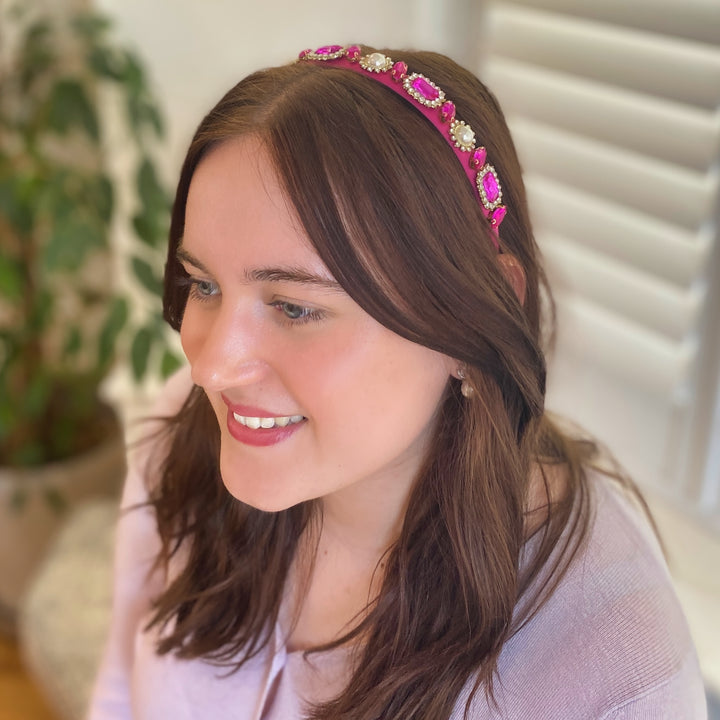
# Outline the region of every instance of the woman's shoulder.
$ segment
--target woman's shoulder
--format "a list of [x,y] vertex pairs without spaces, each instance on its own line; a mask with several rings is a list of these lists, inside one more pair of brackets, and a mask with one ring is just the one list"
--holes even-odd
[[497,698],[509,717],[552,717],[557,719],[584,717],[646,717],[645,708],[682,707],[672,718],[705,718],[702,684],[693,644],[659,544],[648,521],[624,490],[611,478],[593,470],[587,475],[591,515],[588,534],[558,585],[537,612],[506,643],[499,661]]
[[[675,690],[688,700],[687,709],[694,692],[702,696],[698,663],[686,620],[659,542],[648,518],[631,494],[610,477],[598,472],[590,472],[589,479],[593,516],[586,545],[569,571],[566,586],[560,590],[558,600],[575,622],[568,625],[567,640],[574,647],[573,655],[588,667],[597,667],[598,693],[610,707],[619,707],[661,690],[669,704]],[[684,687],[675,687],[679,678],[683,678]],[[695,689],[690,679],[694,676],[698,682]],[[676,717],[698,717],[690,714]]]

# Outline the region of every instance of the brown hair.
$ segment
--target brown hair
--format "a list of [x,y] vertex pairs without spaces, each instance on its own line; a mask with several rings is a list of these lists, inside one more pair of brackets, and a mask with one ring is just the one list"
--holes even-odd
[[[553,324],[552,302],[531,229],[519,164],[503,115],[494,97],[476,77],[439,54],[386,51],[435,81],[457,105],[458,115],[474,128],[502,182],[507,215],[500,232],[501,250],[517,257],[527,275],[527,295],[522,306],[500,270],[487,223],[462,169],[435,128],[402,98],[358,74],[311,63],[298,63],[257,72],[236,85],[200,123],[182,168],[173,213],[165,281],[164,309],[167,322],[179,329],[188,292],[176,251],[183,234],[186,201],[193,172],[210,149],[231,138],[252,134],[264,143],[286,193],[319,256],[350,296],[379,322],[400,335],[464,362],[476,392],[470,400],[463,398],[455,381],[448,384],[431,447],[414,487],[399,539],[387,553],[382,588],[362,623],[335,645],[362,636],[361,654],[346,688],[338,697],[309,711],[312,718],[434,720],[448,717],[467,683],[492,695],[493,676],[502,645],[553,591],[581,542],[588,524],[584,466],[594,447],[565,438],[544,415],[545,367],[541,335],[541,297],[550,302],[549,327]],[[312,502],[277,513],[263,513],[234,500],[225,490],[218,469],[219,430],[204,393],[195,387],[179,414],[169,421],[169,448],[158,485],[150,488],[163,544],[160,562],[166,564],[181,545],[188,551],[181,571],[157,602],[153,623],[167,626],[157,650],[187,658],[202,657],[239,666],[264,647],[278,615],[285,580],[300,537],[316,513]],[[519,563],[527,538],[530,476],[534,463],[564,465],[564,493],[552,499],[545,477],[545,496],[531,558]],[[525,613],[512,619],[520,597]]]

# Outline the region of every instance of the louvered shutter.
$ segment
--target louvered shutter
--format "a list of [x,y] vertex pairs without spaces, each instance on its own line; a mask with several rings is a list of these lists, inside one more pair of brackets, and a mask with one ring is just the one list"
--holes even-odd
[[667,495],[708,517],[720,518],[720,383],[720,255],[718,247],[718,160],[720,156],[720,2],[696,0],[602,0],[523,0],[514,3],[498,1],[488,6],[479,72],[503,104],[523,164],[536,232],[557,293],[560,328],[557,349],[552,359],[548,407],[574,418],[608,444],[641,484]]

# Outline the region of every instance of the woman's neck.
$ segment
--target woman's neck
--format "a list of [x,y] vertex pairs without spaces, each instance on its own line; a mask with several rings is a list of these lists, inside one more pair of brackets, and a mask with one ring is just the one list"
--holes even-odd
[[288,649],[293,650],[306,649],[331,642],[341,637],[358,624],[368,612],[379,592],[384,576],[385,555],[399,537],[413,481],[395,476],[390,483],[386,477],[383,481],[358,483],[338,491],[320,500],[318,521],[311,523],[303,539],[292,570],[289,597],[295,622],[288,638]]

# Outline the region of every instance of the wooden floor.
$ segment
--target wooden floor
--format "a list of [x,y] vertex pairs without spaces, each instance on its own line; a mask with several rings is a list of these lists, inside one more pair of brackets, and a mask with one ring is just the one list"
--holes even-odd
[[51,712],[40,692],[34,685],[23,669],[18,650],[14,642],[0,635],[0,720],[58,720],[57,716]]

